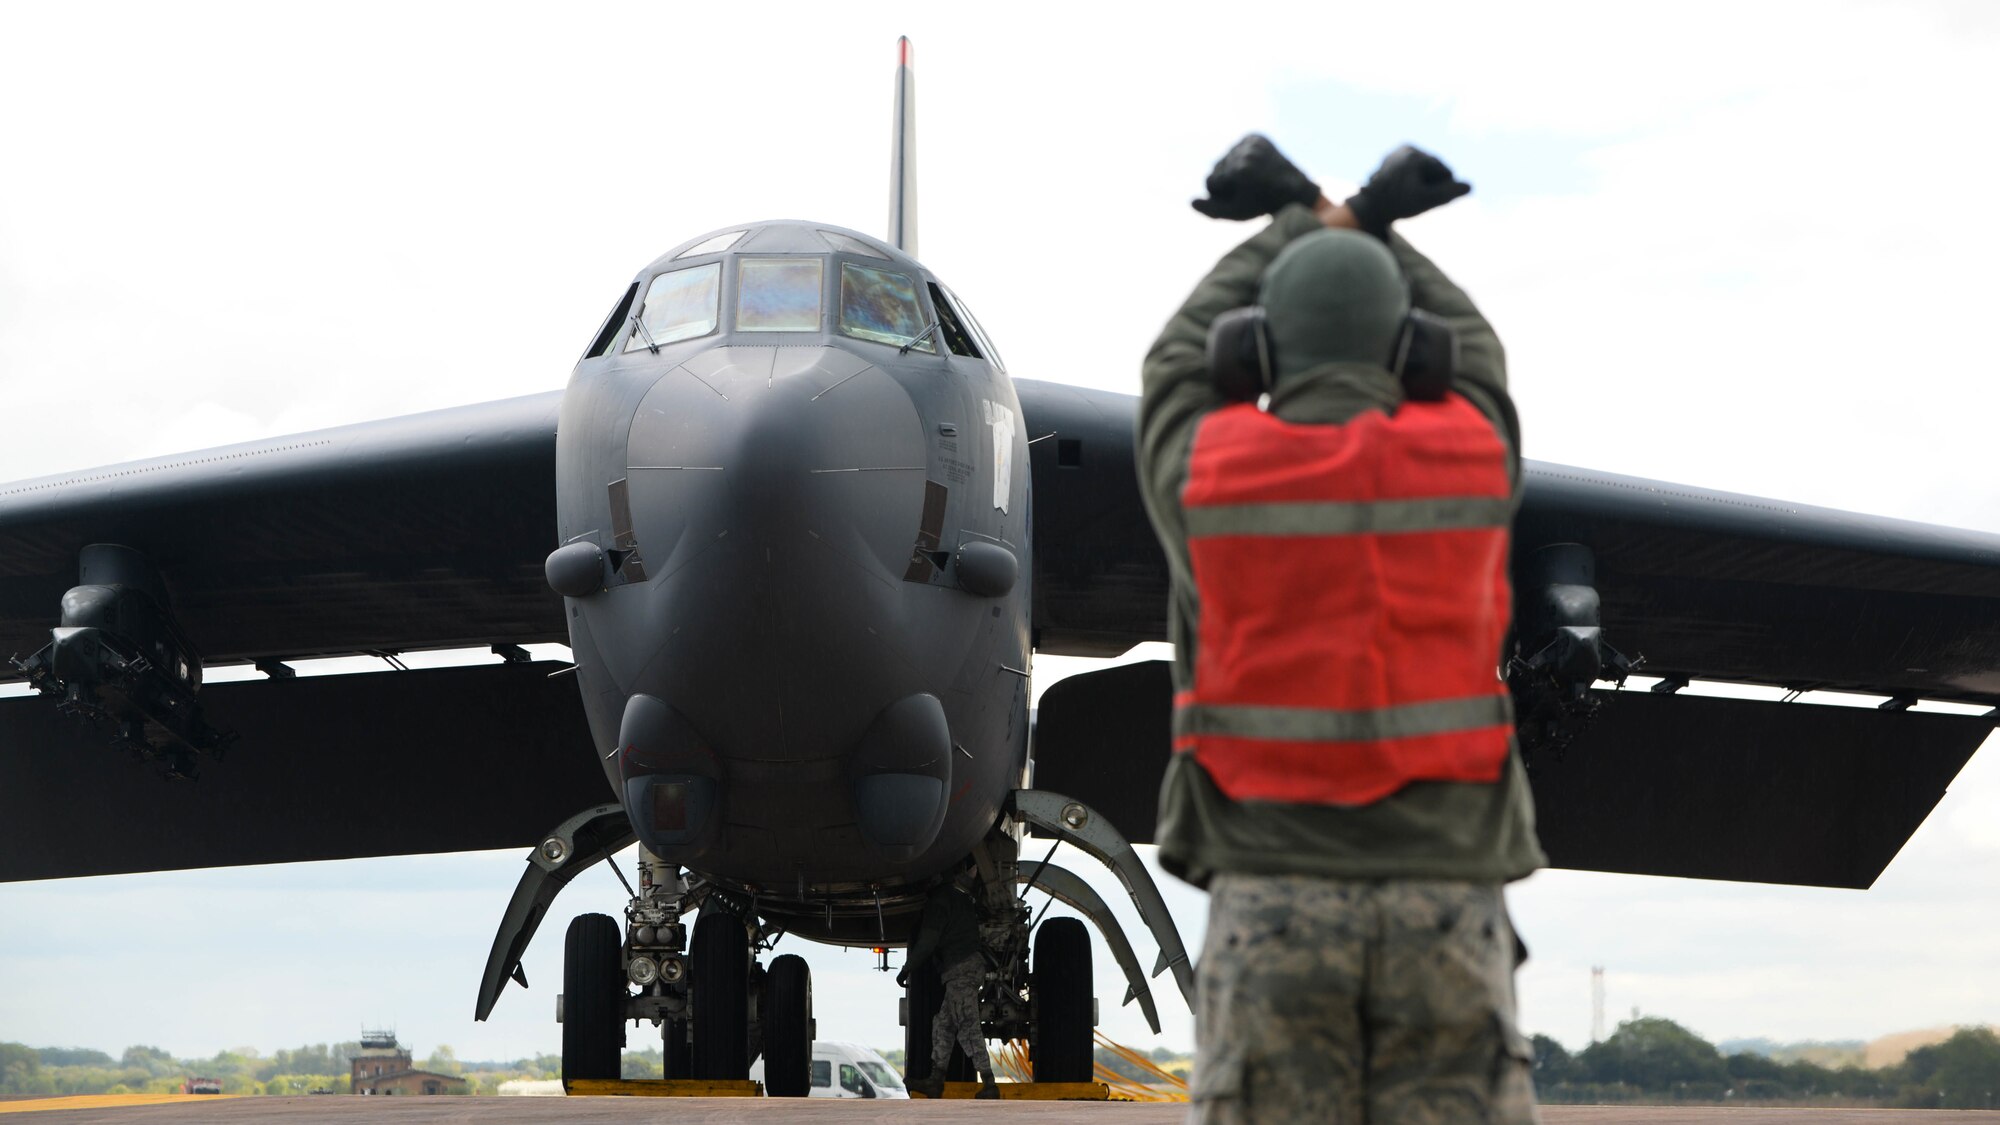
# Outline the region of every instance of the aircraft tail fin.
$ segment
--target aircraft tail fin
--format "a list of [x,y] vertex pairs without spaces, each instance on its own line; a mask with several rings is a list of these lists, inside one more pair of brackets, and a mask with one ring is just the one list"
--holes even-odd
[[899,37],[892,141],[889,216],[887,241],[912,257],[917,257],[917,208],[915,100],[912,45],[908,37]]

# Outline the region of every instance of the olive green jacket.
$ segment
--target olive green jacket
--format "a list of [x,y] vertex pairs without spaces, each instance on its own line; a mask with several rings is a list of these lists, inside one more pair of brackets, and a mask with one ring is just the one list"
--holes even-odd
[[978,914],[971,895],[947,881],[932,889],[927,898],[920,922],[904,962],[913,971],[934,958],[939,972],[979,954],[981,947]]
[[[1157,839],[1166,869],[1202,887],[1216,871],[1354,878],[1417,878],[1496,882],[1521,878],[1547,862],[1535,838],[1532,798],[1516,752],[1497,783],[1417,782],[1375,803],[1354,807],[1229,800],[1189,754],[1173,754],[1162,788]],[[1173,676],[1177,692],[1191,687],[1200,616],[1180,500],[1195,432],[1207,412],[1229,404],[1211,387],[1206,370],[1207,328],[1221,312],[1256,303],[1262,272],[1288,243],[1323,226],[1308,208],[1294,204],[1277,213],[1270,225],[1222,258],[1169,321],[1145,358],[1138,422],[1138,471],[1143,499],[1166,554],[1170,573],[1169,635],[1176,648]],[[1462,290],[1397,234],[1389,244],[1410,286],[1413,305],[1450,319],[1460,338],[1461,360],[1455,389],[1489,417],[1510,451],[1510,471],[1519,494],[1519,427],[1507,390],[1503,348],[1493,330]],[[1276,385],[1268,409],[1285,421],[1303,424],[1340,424],[1371,408],[1393,413],[1402,401],[1400,382],[1383,366],[1336,363],[1289,377]]]

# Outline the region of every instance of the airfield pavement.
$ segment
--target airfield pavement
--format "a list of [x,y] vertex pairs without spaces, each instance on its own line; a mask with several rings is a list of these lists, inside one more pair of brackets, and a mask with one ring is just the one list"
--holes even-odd
[[[395,1125],[502,1122],[683,1122],[705,1125],[788,1123],[863,1125],[941,1121],[1070,1121],[1084,1118],[1121,1125],[1161,1125],[1185,1121],[1187,1106],[1161,1103],[856,1101],[621,1097],[517,1098],[362,1098],[349,1096],[141,1099],[107,1097],[0,1100],[0,1115],[21,1114],[20,1125],[63,1125],[106,1121],[119,1125],[218,1123],[222,1125],[303,1121],[391,1122]],[[1545,1125],[1885,1125],[1997,1125],[2000,1111],[1784,1109],[1751,1107],[1549,1106],[1542,1109]]]

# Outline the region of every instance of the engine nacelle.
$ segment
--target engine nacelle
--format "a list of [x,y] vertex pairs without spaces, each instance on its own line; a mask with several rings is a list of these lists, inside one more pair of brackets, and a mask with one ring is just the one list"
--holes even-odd
[[201,681],[201,659],[171,617],[164,583],[139,552],[119,545],[99,544],[83,548],[80,559],[80,583],[63,594],[59,625],[51,631],[51,643],[27,659],[13,661],[40,693],[55,698],[64,712],[112,724],[111,743],[163,763],[168,777],[192,778],[196,755],[217,754],[234,737],[212,729],[203,719],[197,696]]
[[1517,649],[1507,668],[1507,679],[1515,697],[1518,728],[1524,751],[1550,745],[1560,750],[1586,726],[1596,706],[1589,689],[1600,679],[1623,683],[1636,664],[1606,642],[1601,625],[1601,603],[1596,587],[1594,554],[1587,545],[1563,542],[1539,547],[1517,577]]

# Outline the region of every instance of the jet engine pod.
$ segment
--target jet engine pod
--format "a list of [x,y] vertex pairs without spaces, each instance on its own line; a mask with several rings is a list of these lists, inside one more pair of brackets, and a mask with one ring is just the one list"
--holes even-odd
[[956,556],[955,567],[959,585],[968,592],[983,597],[1000,597],[1012,589],[1018,577],[1020,564],[1014,553],[999,544],[974,540],[963,545]]
[[669,861],[684,862],[700,853],[713,838],[718,823],[723,781],[718,760],[683,716],[658,698],[641,694],[629,697],[621,720],[619,762],[622,802],[636,834],[654,853]]
[[857,824],[863,836],[895,859],[908,860],[930,845],[942,826],[948,804],[946,795],[951,773],[951,737],[942,705],[934,695],[917,692],[883,708],[861,739],[855,752],[853,791]]
[[562,545],[546,557],[545,564],[545,577],[552,590],[566,597],[581,598],[597,592],[604,587],[607,574],[605,554],[597,544],[585,540]]
[[137,550],[114,544],[94,544],[84,547],[79,558],[80,583],[62,595],[60,624],[51,631],[51,642],[28,659],[11,661],[39,692],[57,698],[64,709],[91,719],[112,719],[114,744],[164,763],[168,777],[194,778],[196,755],[219,751],[235,736],[209,727],[202,717],[198,694],[201,683],[201,658],[172,618],[165,583]]

